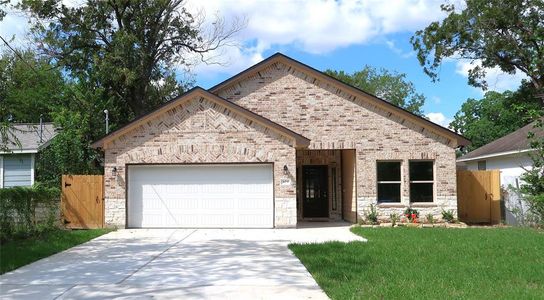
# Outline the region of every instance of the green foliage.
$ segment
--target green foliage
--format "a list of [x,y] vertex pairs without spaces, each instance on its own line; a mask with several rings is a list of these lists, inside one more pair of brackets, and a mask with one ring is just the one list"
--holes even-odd
[[65,5],[60,1],[34,0],[24,0],[18,7],[30,14],[32,30],[39,43],[39,50],[45,55],[56,58],[60,65],[64,67],[70,77],[75,79],[87,89],[95,92],[95,96],[111,102],[108,108],[119,112],[112,115],[112,125],[121,125],[179,94],[185,89],[186,85],[176,80],[176,70],[190,67],[195,63],[189,58],[189,54],[195,54],[204,60],[205,53],[219,48],[228,43],[231,36],[240,29],[240,24],[236,23],[229,29],[220,17],[213,22],[209,32],[202,29],[203,15],[192,16],[185,8],[183,0],[133,1],[112,1],[90,0],[83,5],[71,7]]
[[57,188],[53,188],[38,184],[31,187],[16,187],[0,189],[0,243],[16,236],[27,236],[43,230],[54,228],[59,216],[58,217],[60,198],[60,190]]
[[455,220],[454,214],[452,210],[442,210],[442,219],[447,222],[449,223],[453,223]]
[[60,70],[44,58],[39,58],[36,53],[29,51],[20,53],[22,59],[17,55],[11,52],[4,53],[0,58],[0,98],[4,99],[1,104],[7,107],[0,118],[10,118],[14,122],[22,122],[35,123],[39,122],[41,114],[46,121],[52,119],[50,113],[54,107],[63,106],[66,102],[65,89],[65,83]]
[[397,224],[400,219],[400,217],[397,213],[394,213],[390,214],[390,219],[393,227]]
[[450,125],[452,129],[471,140],[472,144],[463,149],[468,152],[480,147],[508,134],[528,124],[531,120],[531,112],[538,109],[540,106],[539,100],[533,95],[533,91],[526,82],[515,92],[508,91],[501,93],[490,91],[485,94],[481,100],[469,99],[464,103],[459,111],[455,114],[454,119]]
[[436,223],[435,222],[433,214],[430,213],[426,215],[426,219],[427,223],[432,224]]
[[404,212],[405,217],[410,221],[412,222],[416,222],[419,217],[419,211],[415,209],[408,207]]
[[482,65],[473,67],[469,72],[469,83],[475,86],[486,87],[485,76],[485,68],[497,67],[507,73],[521,72],[528,76],[535,89],[539,90],[544,87],[544,2],[540,0],[466,0],[460,7],[456,7],[452,4],[445,4],[440,7],[448,16],[441,21],[431,23],[423,30],[417,31],[410,41],[417,53],[418,59],[424,70],[433,80],[437,80],[441,63],[444,59],[453,57],[479,61]]
[[378,214],[376,208],[377,207],[373,204],[371,204],[370,207],[369,212],[368,210],[365,214],[365,220],[371,224],[378,224]]
[[402,73],[390,72],[385,69],[378,70],[370,66],[366,65],[362,70],[349,74],[342,71],[326,70],[325,73],[343,82],[358,88],[366,92],[374,95],[418,115],[423,115],[422,107],[426,100],[424,95],[416,91],[414,84],[406,79],[406,74]]
[[529,210],[533,215],[537,224],[544,226],[544,135],[535,135],[536,130],[540,130],[544,131],[544,118],[541,118],[534,122],[534,130],[529,133],[530,146],[534,151],[529,153],[533,163],[531,168],[526,170],[526,171],[520,178],[523,183],[519,189],[521,195],[529,205]]

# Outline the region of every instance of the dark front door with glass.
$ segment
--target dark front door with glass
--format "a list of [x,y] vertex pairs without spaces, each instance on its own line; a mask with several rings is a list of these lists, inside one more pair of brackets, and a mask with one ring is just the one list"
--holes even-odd
[[312,218],[329,217],[328,212],[328,195],[327,172],[327,166],[317,165],[319,166],[303,166],[303,218]]

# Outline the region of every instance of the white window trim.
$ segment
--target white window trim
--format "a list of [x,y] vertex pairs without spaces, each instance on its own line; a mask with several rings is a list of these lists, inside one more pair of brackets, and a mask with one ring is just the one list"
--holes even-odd
[[[403,161],[401,160],[377,160],[376,163],[376,203],[381,204],[398,204],[402,203],[403,195]],[[398,181],[378,181],[377,178],[378,168],[378,164],[384,162],[396,162],[400,164],[400,180]],[[379,198],[378,197],[378,190],[379,184],[399,184],[400,186],[400,201],[398,202],[380,202]]]
[[0,188],[3,188],[4,173],[3,166],[3,155],[0,155]]
[[433,180],[409,180],[409,184],[416,183],[431,183],[433,186],[433,197],[432,202],[415,202],[411,201],[411,196],[410,192],[411,188],[409,186],[408,190],[410,201],[410,203],[415,204],[423,204],[436,203],[436,199],[437,195],[436,186],[435,181],[436,183],[436,165],[435,160],[409,160],[408,163],[408,178],[410,175],[410,162],[431,162],[433,165]]
[[31,167],[30,165],[31,171],[30,169],[31,175],[31,186],[35,185],[34,184],[34,180],[35,170],[34,172],[35,164],[35,154],[31,154]]

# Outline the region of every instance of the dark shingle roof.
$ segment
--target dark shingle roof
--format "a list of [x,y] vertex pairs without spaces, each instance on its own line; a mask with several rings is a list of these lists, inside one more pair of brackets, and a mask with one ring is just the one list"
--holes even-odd
[[[7,148],[11,151],[16,152],[20,151],[31,152],[37,152],[42,147],[48,144],[56,134],[55,129],[52,123],[43,123],[43,132],[40,140],[40,124],[20,123],[22,124],[13,124],[8,138]],[[13,137],[15,137],[19,144],[15,143]],[[3,141],[0,141],[3,145]]]
[[529,132],[534,132],[537,137],[544,137],[544,129],[534,127],[535,121],[507,135],[474,150],[460,157],[458,161],[470,160],[479,157],[511,152],[529,150],[530,148],[528,137]]

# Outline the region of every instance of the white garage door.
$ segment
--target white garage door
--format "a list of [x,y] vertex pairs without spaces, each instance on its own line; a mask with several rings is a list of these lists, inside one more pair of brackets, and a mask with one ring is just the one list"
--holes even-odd
[[273,178],[271,165],[195,165],[173,166],[169,165],[137,166],[128,166],[128,227],[135,228],[143,227],[150,228],[178,227],[211,228],[273,228]]

